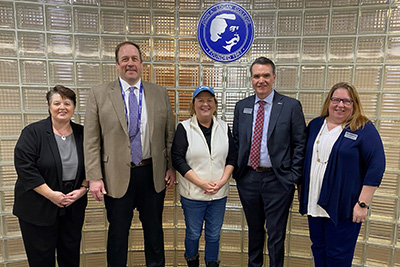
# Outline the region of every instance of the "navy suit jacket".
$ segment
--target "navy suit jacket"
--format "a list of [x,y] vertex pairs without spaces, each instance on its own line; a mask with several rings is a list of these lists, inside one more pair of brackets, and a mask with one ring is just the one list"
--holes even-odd
[[[301,105],[298,100],[282,95],[275,91],[268,129],[267,138],[267,146],[273,169],[275,175],[285,188],[289,189],[291,185],[298,183],[302,174],[304,156],[306,139],[306,127],[303,113]],[[236,179],[240,179],[245,175],[251,147],[253,117],[255,98],[255,94],[238,102],[235,107],[233,126],[233,134],[238,150],[238,161],[233,176]]]
[[[18,177],[15,187],[15,194],[13,214],[25,221],[40,226],[48,226],[54,224],[60,213],[61,209],[46,198],[33,190],[35,188],[45,183],[52,189],[58,191],[62,192],[62,163],[57,144],[52,127],[51,118],[48,118],[31,124],[24,128],[16,145],[14,152],[14,162]],[[70,122],[73,131],[78,155],[78,166],[77,175],[75,181],[74,189],[79,189],[85,176],[83,152],[83,126]],[[71,208],[72,216],[79,222],[83,220],[87,203],[87,196],[85,194],[68,208]]]

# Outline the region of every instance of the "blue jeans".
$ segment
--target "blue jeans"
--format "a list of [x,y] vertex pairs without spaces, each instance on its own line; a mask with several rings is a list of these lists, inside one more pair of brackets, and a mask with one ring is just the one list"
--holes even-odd
[[223,222],[227,198],[225,197],[221,199],[209,201],[204,201],[192,200],[182,197],[181,198],[181,202],[184,214],[186,227],[185,238],[185,257],[188,258],[192,257],[198,254],[199,246],[199,241],[201,234],[204,220],[205,222],[205,262],[214,261],[218,260],[220,232]]

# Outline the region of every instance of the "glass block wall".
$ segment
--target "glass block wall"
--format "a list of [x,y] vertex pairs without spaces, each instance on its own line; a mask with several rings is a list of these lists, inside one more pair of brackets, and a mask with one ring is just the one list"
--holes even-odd
[[[236,0],[253,16],[256,36],[251,50],[236,62],[225,64],[215,62],[206,57],[199,48],[196,38],[197,21],[206,9],[219,1],[213,0],[46,0],[9,1],[1,0],[0,5],[0,266],[28,266],[17,221],[11,213],[13,202],[13,188],[16,178],[13,162],[13,149],[23,126],[48,116],[44,93],[53,85],[62,84],[74,89],[79,96],[74,121],[84,124],[85,105],[89,88],[97,84],[116,79],[117,75],[113,55],[115,46],[126,39],[139,43],[144,53],[144,79],[167,87],[177,122],[187,118],[192,91],[201,83],[215,88],[219,102],[218,114],[231,125],[234,106],[237,101],[253,93],[249,79],[249,65],[258,56],[268,56],[277,63],[276,90],[298,99],[302,102],[307,122],[319,114],[322,102],[331,86],[338,81],[348,81],[354,83],[360,92],[363,104],[369,118],[373,120],[383,139],[387,160],[387,167],[382,184],[372,202],[371,215],[362,227],[353,262],[354,266],[400,266],[400,186],[399,182],[400,170],[400,0]],[[221,238],[220,257],[224,266],[247,266],[247,227],[234,181],[230,180],[231,186]],[[81,266],[106,266],[106,247],[107,221],[103,204],[90,197],[83,232]],[[177,191],[167,192],[164,215],[166,262],[168,266],[184,266],[184,222]],[[313,266],[306,218],[298,214],[298,202],[295,198],[287,229],[286,248],[286,266]],[[128,266],[144,266],[143,240],[140,222],[135,214],[131,229]],[[269,261],[266,251],[264,260]]]

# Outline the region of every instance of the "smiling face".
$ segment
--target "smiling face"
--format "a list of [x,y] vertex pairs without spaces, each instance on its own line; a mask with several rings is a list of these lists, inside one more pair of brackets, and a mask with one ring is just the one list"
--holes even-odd
[[130,44],[127,44],[122,46],[119,50],[118,55],[118,61],[115,63],[119,73],[119,76],[129,84],[132,85],[136,84],[139,80],[142,72],[143,66],[143,62],[141,61],[138,49],[134,46]]
[[272,66],[268,64],[254,64],[252,68],[252,72],[251,81],[253,87],[257,95],[260,99],[263,99],[267,97],[272,91],[273,84],[275,83],[276,76],[273,72]]
[[194,108],[196,116],[199,121],[211,121],[213,115],[216,108],[215,100],[211,93],[204,91],[203,91],[196,96],[194,100]]
[[57,122],[60,123],[65,123],[70,121],[73,115],[75,107],[73,102],[71,99],[67,98],[62,98],[60,94],[56,93],[54,93],[51,98],[50,100],[49,111],[52,119]]
[[[328,111],[328,116],[329,120],[336,124],[341,124],[347,120],[353,113],[353,102],[349,105],[344,105],[343,101],[341,101],[337,104],[332,103],[332,101],[330,101]],[[333,92],[332,97],[343,99],[351,99],[351,95],[350,95],[349,91],[343,88],[338,88]]]

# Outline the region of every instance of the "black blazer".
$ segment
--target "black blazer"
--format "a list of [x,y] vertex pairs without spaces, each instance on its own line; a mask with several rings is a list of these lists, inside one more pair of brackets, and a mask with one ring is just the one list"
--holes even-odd
[[[58,216],[63,213],[62,209],[43,196],[34,191],[33,189],[45,183],[52,189],[56,191],[62,191],[62,164],[57,144],[53,132],[51,118],[48,118],[31,124],[25,127],[22,131],[18,141],[14,150],[14,164],[17,172],[18,178],[15,185],[13,214],[25,221],[40,226],[48,226],[54,224]],[[75,124],[71,120],[71,124],[76,144],[78,156],[78,169],[74,188],[79,189],[85,176],[83,150],[83,125]],[[67,208],[72,210],[72,215],[78,220],[83,219],[87,202],[87,197],[85,195]]]
[[[303,113],[301,105],[298,100],[282,95],[275,91],[268,129],[267,138],[267,146],[274,173],[277,178],[287,190],[292,185],[298,182],[302,174],[306,139],[306,127]],[[255,94],[238,102],[235,107],[233,126],[233,134],[238,150],[238,162],[232,177],[239,179],[245,175],[250,153],[252,134],[253,112],[255,100]]]

